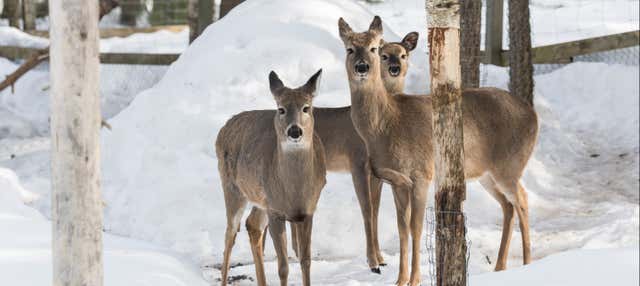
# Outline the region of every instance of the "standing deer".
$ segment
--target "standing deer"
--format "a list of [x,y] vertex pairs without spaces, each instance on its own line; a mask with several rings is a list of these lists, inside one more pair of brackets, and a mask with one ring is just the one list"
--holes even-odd
[[[347,53],[345,61],[351,93],[351,118],[358,133],[364,140],[370,159],[372,169],[376,176],[391,182],[396,209],[400,243],[400,268],[397,281],[397,285],[420,285],[420,248],[427,196],[427,190],[434,173],[431,99],[427,96],[418,96],[401,94],[391,95],[385,89],[381,74],[379,49],[381,44],[382,20],[376,15],[366,32],[355,33],[343,19],[339,20],[339,33]],[[525,264],[530,263],[530,250],[527,195],[519,180],[536,143],[538,126],[536,112],[531,104],[502,90],[494,88],[465,89],[462,96],[465,165],[465,178],[478,178],[483,186],[501,205],[504,216],[503,233],[496,270],[504,269],[512,230],[514,207],[519,218],[523,244],[523,259]],[[410,277],[408,270],[408,238],[412,239],[412,264]]]
[[281,285],[287,285],[288,269],[285,220],[296,224],[295,231],[299,241],[297,249],[299,253],[303,277],[303,285],[310,285],[310,249],[313,214],[316,208],[320,193],[326,182],[325,178],[326,172],[323,146],[320,139],[314,132],[314,122],[312,100],[316,93],[321,73],[321,69],[310,78],[306,84],[298,88],[292,89],[285,86],[274,71],[269,74],[270,89],[278,106],[277,113],[268,110],[262,111],[244,112],[234,116],[221,128],[216,140],[216,153],[218,160],[218,167],[223,187],[227,217],[221,285],[226,285],[229,268],[230,255],[246,204],[250,201],[254,206],[246,221],[256,272],[256,278],[259,285],[266,285],[263,261],[263,247],[264,231],[267,225],[277,254],[279,276]]

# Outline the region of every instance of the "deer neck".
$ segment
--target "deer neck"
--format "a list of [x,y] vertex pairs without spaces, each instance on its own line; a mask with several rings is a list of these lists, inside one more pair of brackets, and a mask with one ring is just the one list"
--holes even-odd
[[404,89],[404,80],[389,80],[384,82],[385,89],[386,89],[388,94],[393,95],[403,93]]
[[275,163],[277,175],[280,179],[286,179],[286,184],[285,188],[300,189],[306,187],[306,185],[312,182],[312,178],[315,158],[313,139],[313,136],[309,142],[305,142],[302,146],[293,146],[284,139],[278,141],[278,146],[276,152]]
[[351,112],[351,116],[357,129],[373,135],[382,133],[387,125],[395,116],[395,108],[393,100],[388,93],[378,72],[378,76],[374,76],[363,82],[357,82],[352,79],[350,81],[351,99],[352,105]]

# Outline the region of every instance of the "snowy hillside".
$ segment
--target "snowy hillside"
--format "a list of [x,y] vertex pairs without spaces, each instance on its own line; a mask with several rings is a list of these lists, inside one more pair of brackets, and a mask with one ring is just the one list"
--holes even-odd
[[[268,90],[267,73],[275,69],[287,85],[300,85],[320,67],[324,71],[316,106],[348,106],[349,92],[344,65],[344,50],[337,31],[337,17],[345,17],[355,30],[365,30],[374,14],[380,14],[385,24],[385,40],[397,40],[409,31],[420,31],[421,43],[412,55],[407,91],[425,94],[428,75],[422,1],[390,1],[369,7],[361,2],[336,0],[290,1],[247,1],[203,33],[172,66],[147,70],[140,67],[102,66],[102,112],[114,129],[102,131],[103,181],[106,232],[135,239],[145,242],[107,236],[107,281],[110,286],[139,277],[138,285],[178,285],[140,277],[172,277],[186,285],[204,285],[198,267],[206,267],[206,279],[219,278],[219,272],[209,267],[221,263],[225,214],[213,143],[220,127],[234,114],[246,110],[276,107]],[[521,269],[520,236],[516,229],[512,239],[509,266],[513,271],[472,276],[472,285],[512,285],[502,281],[537,280],[542,272],[555,271],[548,285],[596,285],[600,275],[623,275],[619,285],[638,285],[637,270],[639,229],[639,114],[640,74],[637,66],[585,62],[569,64],[553,72],[536,76],[535,103],[541,122],[539,141],[522,181],[529,192],[532,250],[536,263]],[[10,236],[0,239],[0,278],[18,273],[8,266],[20,262],[48,271],[48,222],[24,202],[49,217],[50,209],[48,118],[48,73],[44,65],[18,82],[14,96],[7,90],[0,93],[0,226]],[[351,285],[392,283],[397,274],[398,244],[395,212],[389,188],[385,187],[380,216],[380,243],[389,263],[380,277],[370,273],[365,261],[362,219],[349,174],[330,174],[314,219],[312,279],[321,285]],[[615,8],[619,19],[602,19],[594,9],[601,1],[584,1],[587,23],[606,21],[611,24],[594,30],[590,23],[576,36],[574,24],[553,25],[551,21],[578,18],[564,17],[577,2],[568,0],[554,10],[547,1],[532,1],[534,41],[543,44],[577,37],[623,31],[638,26],[637,15],[628,16],[628,9],[638,8],[638,1],[625,1],[627,9]],[[477,183],[470,183],[466,204],[471,244],[471,273],[478,274],[492,270],[497,255],[502,221],[499,206]],[[102,50],[151,51],[180,51],[186,33],[175,35],[158,33],[101,41]],[[507,89],[508,69],[485,65],[483,79],[484,84]],[[244,226],[235,243],[232,262],[252,262]],[[580,276],[580,269],[565,267],[576,263],[595,269],[573,284],[563,280],[559,267],[570,269],[568,276]],[[267,241],[267,276],[270,282],[277,281],[272,245]],[[42,41],[12,31],[5,34],[25,45],[45,45]],[[232,275],[254,275],[252,264],[232,269]],[[12,71],[18,65],[0,57],[0,72]],[[299,283],[299,267],[291,266],[290,282]],[[41,280],[19,285],[39,285],[48,279],[49,272],[36,275]],[[133,273],[134,265],[149,265],[148,272]],[[616,250],[583,250],[554,255],[572,249],[593,249],[616,248]],[[541,32],[555,25],[554,34]],[[536,33],[536,23],[545,23],[543,28]],[[429,271],[422,270],[425,282]],[[22,261],[22,255],[34,255]]]

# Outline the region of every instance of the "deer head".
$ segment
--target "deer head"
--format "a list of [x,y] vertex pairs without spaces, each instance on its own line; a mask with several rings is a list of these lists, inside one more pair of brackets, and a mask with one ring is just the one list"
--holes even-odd
[[403,38],[401,42],[396,42],[384,43],[380,49],[381,69],[381,75],[386,89],[394,94],[403,92],[405,79],[409,63],[409,55],[410,51],[414,50],[417,45],[418,38],[419,36],[417,32],[410,32]]
[[313,140],[313,131],[314,125],[312,101],[317,89],[322,70],[318,70],[303,86],[294,89],[286,87],[275,72],[271,71],[269,78],[271,92],[277,104],[277,112],[274,119],[274,125],[279,143],[284,151],[292,151],[300,149],[308,148]]
[[379,16],[375,16],[369,28],[366,32],[359,33],[355,33],[344,19],[339,18],[339,33],[347,52],[346,65],[348,75],[350,83],[364,83],[369,79],[377,77],[380,71],[380,64],[379,49],[381,45],[383,29],[381,20]]

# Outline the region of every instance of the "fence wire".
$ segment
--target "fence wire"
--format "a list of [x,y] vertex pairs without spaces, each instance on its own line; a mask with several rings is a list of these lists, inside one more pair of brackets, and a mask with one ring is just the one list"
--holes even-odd
[[[423,281],[422,285],[431,286],[437,286],[437,268],[436,245],[436,231],[437,223],[436,212],[433,207],[428,207],[426,213],[426,245],[427,269],[428,277],[427,281]],[[466,236],[468,232],[467,225],[467,218],[465,212],[437,212],[442,215],[462,215],[463,219],[465,238],[467,245],[465,262],[465,266],[467,275],[466,281],[469,286],[469,271],[470,251],[472,243]],[[458,226],[454,226],[455,229]]]

